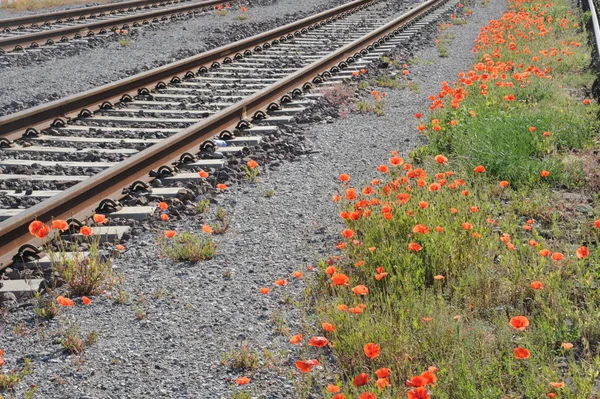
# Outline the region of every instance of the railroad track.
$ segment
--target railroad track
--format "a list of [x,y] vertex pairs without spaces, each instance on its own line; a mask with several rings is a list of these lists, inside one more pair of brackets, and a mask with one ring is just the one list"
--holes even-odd
[[[454,6],[446,0],[429,0],[421,4],[403,4],[398,0],[355,0],[355,1],[270,31],[98,88],[0,118],[0,192],[18,206],[0,212],[0,266],[0,270],[16,262],[25,262],[44,256],[36,253],[43,240],[33,239],[27,228],[34,218],[49,223],[53,218],[70,219],[73,234],[96,212],[105,214],[112,220],[144,218],[156,211],[154,207],[120,207],[118,201],[132,193],[168,197],[176,196],[183,183],[200,182],[199,171],[224,167],[227,157],[248,154],[252,145],[260,143],[263,135],[277,129],[277,124],[288,123],[312,101],[312,86],[333,84],[349,78],[399,45],[407,42],[424,27],[436,21],[441,14]],[[106,240],[118,240],[128,226],[93,227]],[[160,179],[160,188],[149,189],[154,179]],[[49,265],[49,258],[42,258],[40,262]]]
[[36,15],[0,20],[0,54],[17,56],[27,51],[40,51],[45,48],[54,48],[67,45],[74,40],[83,41],[96,37],[106,37],[119,31],[137,27],[207,10],[222,6],[224,2],[220,0],[136,0],[124,2]]

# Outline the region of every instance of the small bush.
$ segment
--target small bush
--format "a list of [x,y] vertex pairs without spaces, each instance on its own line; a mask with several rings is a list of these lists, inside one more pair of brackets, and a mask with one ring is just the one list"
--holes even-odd
[[160,242],[161,251],[163,255],[175,261],[181,262],[183,261],[192,262],[196,262],[213,258],[216,252],[216,248],[211,236],[197,236],[187,232],[185,232],[172,238],[168,239],[161,237]]
[[60,343],[64,351],[77,355],[82,354],[87,346],[91,345],[97,342],[98,334],[94,331],[91,332],[84,338],[80,335],[78,326],[74,325],[63,332],[63,336],[59,340]]

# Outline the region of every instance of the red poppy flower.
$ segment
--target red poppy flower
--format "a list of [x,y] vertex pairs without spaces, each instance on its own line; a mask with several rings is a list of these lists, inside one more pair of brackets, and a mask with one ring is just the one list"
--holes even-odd
[[551,258],[555,261],[559,261],[563,259],[564,257],[564,255],[562,253],[558,252],[554,252],[553,254],[552,252]]
[[288,285],[288,282],[284,279],[280,279],[282,280],[277,280],[275,281],[275,285],[280,286],[284,286]]
[[92,303],[91,299],[86,296],[82,296],[82,302],[84,305],[88,305]]
[[520,347],[516,347],[513,352],[515,359],[526,359],[530,357],[530,352],[528,349]]
[[93,234],[92,231],[92,229],[88,226],[82,226],[80,229],[80,234],[82,234],[84,236],[89,236]]
[[300,343],[302,340],[303,336],[300,332],[300,334],[295,335],[290,338],[290,343],[295,345],[296,344]]
[[474,168],[475,173],[479,173],[478,174],[482,173],[486,171],[485,167],[482,165],[478,165],[478,166]]
[[377,370],[376,369],[375,373],[378,377],[379,378],[388,378],[390,375],[390,369],[388,368],[381,368]]
[[581,246],[581,247],[577,249],[576,254],[577,258],[580,259],[584,259],[588,257],[590,253],[589,249],[587,247],[583,246]]
[[167,238],[171,238],[175,236],[177,233],[176,231],[172,230],[168,230],[164,232],[164,233]]
[[408,244],[408,249],[409,251],[413,251],[417,252],[422,250],[422,246],[417,243],[413,242],[412,242]]
[[499,184],[501,187],[505,188],[509,186],[509,182],[507,181],[500,181]]
[[303,373],[307,373],[311,371],[312,367],[319,365],[319,362],[316,360],[309,360],[305,361],[299,360],[295,362],[296,367]]
[[327,345],[328,343],[328,339],[324,337],[316,336],[310,339],[308,343],[310,346],[317,347],[323,347]]
[[62,231],[66,231],[68,229],[68,225],[66,221],[59,219],[54,219],[52,223],[52,228],[55,229]]
[[408,398],[409,399],[430,399],[429,393],[426,387],[420,387],[413,390],[407,392]]
[[428,383],[426,378],[422,376],[414,376],[405,382],[408,387],[422,387],[427,385]]
[[337,328],[334,325],[326,322],[323,322],[322,325],[323,330],[326,332],[331,332],[335,330]]
[[349,280],[348,276],[342,273],[335,273],[337,274],[333,274],[331,278],[333,284],[336,285],[347,285],[349,281]]
[[529,320],[524,316],[514,316],[510,321],[510,325],[514,328],[518,330],[523,331],[529,326]]
[[366,343],[363,348],[365,354],[368,358],[373,359],[379,356],[381,351],[380,346],[374,343]]
[[331,384],[329,384],[326,388],[328,392],[333,393],[335,393],[340,392],[341,388],[339,386]]
[[376,395],[368,391],[361,394],[358,399],[376,399]]
[[199,176],[204,179],[205,179],[210,175],[205,171],[202,170],[198,172]]
[[340,174],[338,178],[338,180],[344,182],[348,182],[350,180],[350,176],[347,174]]
[[245,385],[249,383],[251,379],[245,376],[243,377],[237,378],[235,381],[237,385]]
[[270,292],[270,288],[265,287],[261,287],[263,288],[260,288],[259,292],[262,294],[268,294]]
[[364,373],[362,373],[355,376],[355,378],[353,380],[353,384],[355,387],[359,387],[367,384],[369,380],[369,378],[368,374]]
[[435,161],[440,164],[444,164],[448,163],[448,158],[443,155],[439,154],[434,157],[434,159]]
[[531,288],[535,290],[539,290],[543,287],[543,283],[540,281],[533,281],[530,285]]

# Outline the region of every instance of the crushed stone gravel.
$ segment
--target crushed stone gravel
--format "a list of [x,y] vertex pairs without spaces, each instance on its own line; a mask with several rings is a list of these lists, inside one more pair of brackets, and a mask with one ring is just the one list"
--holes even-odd
[[293,0],[255,0],[246,13],[249,19],[244,21],[237,20],[238,12],[229,12],[225,17],[210,13],[179,21],[151,25],[137,31],[125,46],[120,45],[116,37],[101,43],[93,42],[89,45],[69,46],[69,50],[45,62],[35,62],[29,59],[23,65],[0,68],[0,116],[12,113],[105,84],[233,42],[260,33],[336,6],[345,3],[350,0],[305,0],[301,2]]
[[[92,305],[65,309],[61,316],[36,330],[30,307],[7,313],[0,325],[1,343],[7,365],[21,364],[26,356],[33,360],[34,370],[16,390],[19,397],[30,384],[36,384],[40,398],[138,398],[150,395],[166,398],[230,398],[233,391],[246,391],[251,397],[272,398],[296,398],[295,381],[300,379],[293,365],[296,358],[314,355],[311,350],[291,346],[288,342],[290,334],[309,333],[301,321],[303,314],[293,303],[302,300],[302,290],[311,282],[306,266],[332,254],[342,226],[331,198],[338,188],[337,176],[348,172],[357,186],[373,179],[377,165],[385,161],[395,148],[404,156],[419,143],[414,114],[428,109],[428,94],[437,93],[441,80],[454,81],[457,73],[473,63],[472,46],[480,28],[507,8],[503,0],[495,0],[484,7],[477,5],[467,25],[451,28],[457,37],[447,45],[450,57],[441,59],[432,45],[404,52],[403,63],[414,57],[421,61],[410,67],[411,76],[420,88],[420,93],[404,90],[387,90],[385,116],[352,113],[344,120],[318,114],[318,108],[311,109],[305,121],[321,119],[319,123],[295,125],[280,134],[302,137],[308,150],[293,161],[271,162],[262,169],[259,183],[235,185],[212,199],[210,215],[175,219],[151,232],[141,230],[127,243],[128,249],[114,264],[123,276],[123,286],[129,297],[129,305],[117,305],[105,297],[94,297]],[[218,255],[212,260],[196,264],[176,263],[161,257],[156,247],[156,236],[165,228],[196,232],[208,220],[213,220],[216,207],[224,207],[231,224],[225,235],[215,236]],[[87,349],[80,360],[62,353],[55,341],[59,330],[76,323],[83,333],[98,331],[98,342]],[[256,351],[264,365],[253,371],[231,370],[223,353],[238,351],[243,342]],[[252,380],[245,388],[234,387],[233,379],[247,374]],[[291,283],[286,287],[275,287],[272,282],[283,277]],[[293,270],[303,270],[306,279],[298,280],[290,276]],[[272,292],[266,296],[258,293],[259,287],[272,287]],[[145,319],[137,321],[135,312],[141,309],[147,314]],[[322,369],[314,372],[316,378],[325,378]],[[276,333],[276,325],[280,331],[289,328],[289,335]],[[264,194],[273,189],[272,198]],[[313,397],[322,397],[319,390]]]

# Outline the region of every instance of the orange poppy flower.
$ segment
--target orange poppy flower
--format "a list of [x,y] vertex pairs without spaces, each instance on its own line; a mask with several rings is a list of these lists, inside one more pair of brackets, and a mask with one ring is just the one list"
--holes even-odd
[[331,384],[329,384],[326,388],[328,392],[333,393],[335,393],[340,392],[341,388],[339,386]]
[[437,226],[433,229],[437,232],[443,232],[444,230],[444,228],[440,226]]
[[264,287],[263,287],[259,289],[259,292],[264,295],[268,294],[270,292],[270,288]]
[[557,396],[557,394],[555,393],[551,393],[553,392],[547,394],[548,399],[549,398],[556,398]]
[[209,175],[206,171],[202,170],[198,172],[199,176],[204,179],[206,179]]
[[330,275],[332,275],[336,272],[336,268],[334,266],[330,266],[326,268],[326,273]]
[[469,208],[472,213],[477,213],[479,209],[477,206],[472,206]]
[[37,235],[38,232],[44,227],[44,223],[40,221],[36,220],[33,220],[29,225],[29,231],[31,235]]
[[275,283],[275,285],[280,286],[284,286],[288,285],[288,282],[284,279],[280,279],[282,280],[277,280],[273,283]]
[[509,182],[507,181],[500,181],[499,184],[501,187],[505,188],[509,186]]
[[566,343],[562,343],[561,346],[563,349],[567,351],[572,349],[574,345],[573,344],[569,342],[564,342]]
[[319,364],[318,360],[310,360],[304,361],[300,360],[295,362],[296,367],[303,373],[307,373],[311,371],[312,367],[316,366],[320,365]]
[[469,222],[465,222],[461,224],[461,227],[465,230],[470,231],[468,230],[472,230],[473,227],[472,224],[468,223]]
[[539,251],[539,254],[544,257],[547,257],[550,253],[551,252],[547,249],[543,249]]
[[258,163],[254,160],[249,160],[247,163],[248,168],[252,169],[256,169],[254,168],[258,167]]
[[337,309],[341,311],[345,311],[348,310],[348,306],[345,304],[341,304],[337,306]]
[[583,104],[585,105],[589,105],[591,103],[590,99],[587,99],[587,98],[583,100]]
[[357,71],[353,71],[352,74],[352,76],[356,77],[359,76],[359,72]]
[[443,155],[439,154],[434,157],[434,159],[435,161],[440,164],[444,164],[448,163],[448,158]]
[[435,382],[437,381],[437,377],[434,373],[434,371],[428,371],[430,370],[423,372],[420,376],[426,380],[427,384],[431,385],[436,383]]
[[92,229],[88,226],[82,226],[80,229],[80,234],[82,234],[84,236],[88,236],[93,235]]
[[540,173],[540,174],[542,177],[546,177],[549,176],[550,172],[546,170],[542,170]]
[[418,252],[422,250],[422,246],[415,242],[412,242],[408,244],[408,249],[409,251],[413,251]]
[[409,399],[430,399],[430,396],[428,390],[424,387],[420,387],[413,390],[407,392],[408,398]]
[[241,12],[244,13],[247,11],[247,8],[244,6],[241,7]]
[[388,368],[381,368],[377,370],[376,369],[375,374],[380,378],[388,378],[390,374],[390,369]]
[[513,328],[518,330],[523,331],[529,326],[529,320],[524,316],[515,316],[510,320],[510,324]]
[[428,227],[421,224],[419,224],[412,228],[413,233],[418,234],[429,234],[430,231]]
[[389,172],[389,168],[385,165],[381,165],[377,167],[377,170],[382,173],[387,173]]
[[422,202],[418,202],[420,203],[418,204],[421,209],[426,209],[428,206],[429,205],[428,202],[424,201],[420,201]]
[[520,347],[516,347],[513,352],[515,359],[526,359],[530,357],[530,352],[528,349]]
[[344,229],[342,233],[342,237],[343,236],[348,239],[350,239],[354,237],[354,231],[350,229]]
[[368,392],[368,391],[361,394],[358,399],[376,399],[376,395],[371,392]]
[[367,384],[369,380],[369,378],[368,374],[364,373],[361,373],[354,377],[353,381],[353,385],[356,387],[358,387],[363,386]]
[[420,113],[416,113],[415,116],[418,120],[419,119],[422,117],[422,114]]
[[339,195],[334,195],[333,194],[332,199],[335,202],[339,202],[341,200],[341,196]]
[[435,278],[433,279],[440,281],[438,280],[443,280],[444,278],[444,276],[442,275],[437,275],[433,277]]
[[303,273],[298,271],[295,271],[292,273],[295,278],[300,279],[303,277]]
[[322,325],[323,330],[326,332],[332,332],[337,328],[334,325],[326,322],[323,322]]
[[346,396],[343,394],[340,393],[335,395],[330,399],[346,399]]
[[396,196],[396,197],[399,203],[404,204],[406,204],[410,199],[410,194],[406,193],[401,193]]
[[555,261],[559,261],[563,259],[564,257],[564,255],[562,253],[558,252],[554,252],[553,254],[552,252],[551,258]]
[[216,188],[219,190],[223,191],[227,189],[227,186],[228,185],[220,183],[222,184],[218,184],[217,183]]
[[344,182],[348,182],[350,180],[350,176],[347,174],[340,174],[338,178],[338,180]]
[[331,278],[333,284],[336,285],[347,285],[349,281],[349,280],[348,276],[342,273],[335,273],[337,274],[333,274]]
[[303,336],[300,332],[300,334],[295,335],[291,337],[290,338],[290,343],[295,345],[301,342],[303,338]]
[[213,233],[213,229],[208,224],[204,224],[202,227],[202,231],[208,234],[212,234]]
[[366,74],[367,73],[367,69],[363,69],[365,68],[361,69],[360,71],[362,74]]
[[540,244],[538,242],[532,239],[528,241],[528,245],[530,245],[532,247],[536,247]]
[[353,288],[352,289],[353,292],[358,295],[367,295],[369,291],[367,287],[363,285],[358,285]]
[[458,209],[454,208],[450,208],[451,215],[452,214],[458,213]]
[[82,296],[82,302],[84,305],[88,305],[92,303],[91,299],[86,296]]
[[61,219],[56,219],[52,221],[52,228],[55,229],[62,231],[67,231],[69,226],[68,226],[67,222]]
[[380,346],[374,343],[368,343],[364,345],[363,349],[365,354],[368,358],[373,359],[379,356],[381,351]]
[[115,247],[116,250],[120,251],[124,251],[126,249],[125,246],[121,245],[122,244],[117,244]]
[[531,288],[535,290],[539,290],[543,287],[543,283],[540,281],[533,281],[530,285]]
[[364,309],[360,307],[356,306],[358,307],[353,307],[348,309],[349,312],[353,314],[362,314]]
[[580,259],[584,259],[588,257],[590,253],[589,249],[587,247],[583,246],[581,246],[581,247],[577,249],[576,254],[577,258]]
[[239,385],[245,385],[249,383],[251,379],[245,376],[244,377],[240,377],[235,380],[236,384]]
[[169,218],[168,214],[163,213],[160,215],[160,219],[163,221],[168,221],[169,219]]
[[565,384],[564,382],[550,382],[551,387],[555,389],[560,389],[564,388]]
[[532,133],[536,131],[536,127],[532,126],[530,126],[529,129],[530,132]]
[[168,230],[164,232],[164,234],[167,238],[171,238],[175,236],[177,233],[176,231],[172,230]]
[[329,341],[328,340],[327,338],[318,336],[317,336],[310,338],[310,339],[308,343],[309,346],[318,347],[323,347],[327,345]]
[[482,165],[478,165],[478,166],[474,168],[474,172],[479,174],[485,172],[486,170],[484,166]]
[[160,202],[158,205],[159,208],[164,211],[164,210],[168,209],[168,204],[165,202]]

